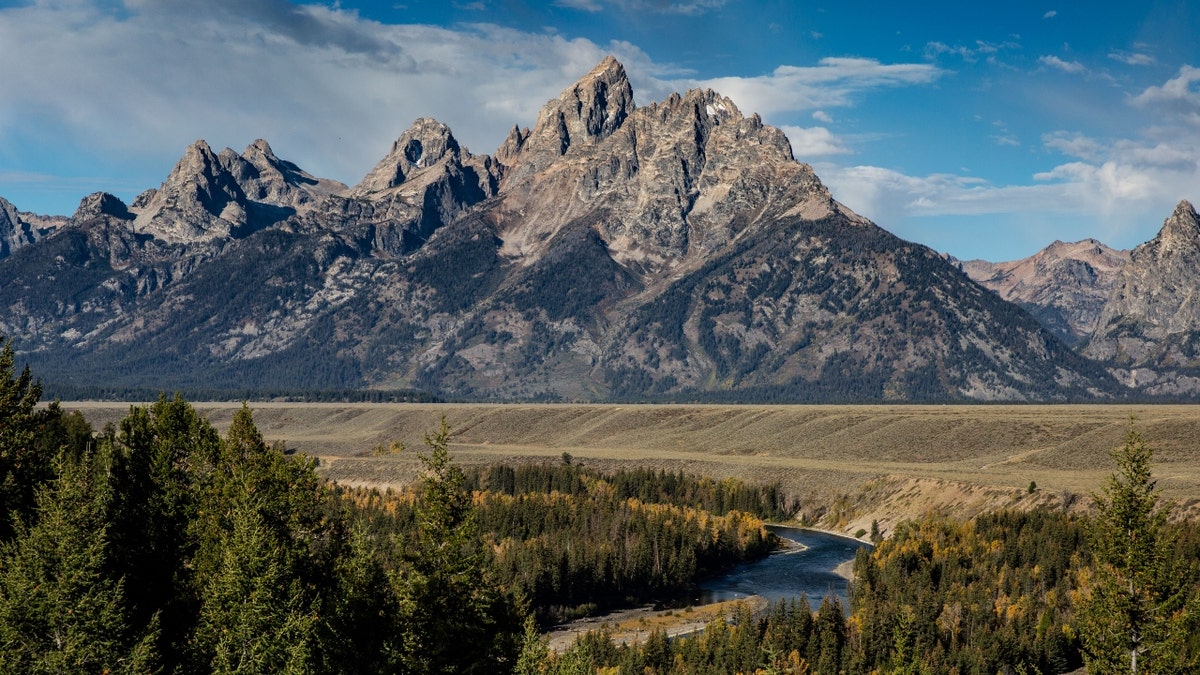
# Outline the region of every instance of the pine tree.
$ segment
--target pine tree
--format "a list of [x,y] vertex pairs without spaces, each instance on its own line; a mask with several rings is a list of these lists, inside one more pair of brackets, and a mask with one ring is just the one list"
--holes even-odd
[[1170,554],[1173,544],[1165,528],[1167,511],[1159,501],[1159,492],[1151,473],[1152,449],[1145,444],[1131,419],[1124,446],[1112,453],[1117,471],[1110,475],[1101,495],[1094,495],[1099,514],[1089,535],[1095,567],[1089,595],[1080,610],[1081,629],[1088,671],[1093,675],[1124,673],[1153,675],[1191,672],[1184,649],[1187,617],[1185,575],[1181,574]]

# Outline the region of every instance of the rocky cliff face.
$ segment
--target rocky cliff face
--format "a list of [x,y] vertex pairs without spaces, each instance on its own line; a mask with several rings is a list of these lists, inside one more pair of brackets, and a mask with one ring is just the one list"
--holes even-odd
[[960,270],[925,247],[899,240],[835,201],[808,165],[795,161],[785,135],[714,91],[695,90],[638,108],[622,65],[609,58],[545,106],[532,129],[515,128],[494,156],[472,155],[436,120],[420,119],[396,141],[382,161],[353,189],[312,177],[256,142],[240,155],[196,142],[162,184],[127,207],[108,195],[90,196],[63,230],[0,265],[0,327],[51,381],[124,383],[156,387],[323,388],[416,387],[455,397],[512,399],[911,400],[1051,400],[1120,394],[1121,389],[1105,371],[1074,353],[1024,312],[971,282]]
[[1096,331],[1083,349],[1084,354],[1111,365],[1115,374],[1129,385],[1150,393],[1173,395],[1200,391],[1200,273],[1200,217],[1189,202],[1181,201],[1155,238],[1135,248],[1115,281],[1114,288],[1099,317]]
[[44,216],[20,211],[7,200],[0,198],[0,259],[7,257],[17,250],[36,242],[65,224],[66,218]]
[[1073,243],[1055,242],[1035,255],[1016,261],[994,263],[980,260],[962,261],[961,268],[975,281],[995,292],[1004,299],[1019,305],[1031,313],[1042,324],[1070,345],[1078,345],[1090,337],[1121,270],[1129,259],[1129,251],[1111,249],[1095,239],[1087,239]]

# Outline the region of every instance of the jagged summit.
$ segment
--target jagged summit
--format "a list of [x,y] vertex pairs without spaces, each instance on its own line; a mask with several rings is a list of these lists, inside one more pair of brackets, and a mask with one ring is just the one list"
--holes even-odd
[[169,242],[180,243],[227,237],[246,224],[247,216],[244,205],[247,199],[237,180],[202,138],[188,146],[182,157],[158,189],[139,196],[133,206],[136,216],[134,223],[135,230]]
[[353,195],[360,196],[397,187],[410,178],[415,172],[431,167],[451,155],[457,159],[461,149],[448,126],[432,118],[419,118],[394,142],[390,151],[363,179],[352,191]]
[[688,264],[733,240],[743,229],[787,215],[813,219],[827,216],[838,207],[809,166],[795,161],[787,137],[779,129],[765,125],[757,115],[744,116],[732,100],[708,89],[697,89],[640,107],[634,106],[632,89],[622,65],[611,56],[541,109],[536,127],[528,132],[515,127],[496,154],[503,164],[501,232],[505,254],[528,265],[543,256],[556,235],[578,219],[592,220],[611,256],[648,284],[665,270]]
[[1113,365],[1118,376],[1129,384],[1156,393],[1178,393],[1185,390],[1200,390],[1200,380],[1176,377],[1170,373],[1177,369],[1193,369],[1200,365],[1200,259],[1200,218],[1191,204],[1185,200],[1178,204],[1155,237],[1132,251],[1130,261],[1122,270],[1099,319],[1096,332],[1084,349],[1085,354]]
[[1185,199],[1178,203],[1171,216],[1165,220],[1162,228],[1156,238],[1158,243],[1157,254],[1161,256],[1166,256],[1183,250],[1200,248],[1200,218],[1191,203]]
[[609,55],[586,75],[543,106],[533,129],[526,134],[515,128],[498,151],[497,157],[517,165],[511,180],[518,180],[545,168],[559,157],[566,155],[574,148],[580,153],[590,144],[609,137],[619,129],[636,108],[631,87],[623,65]]
[[109,193],[103,192],[95,192],[83,198],[72,219],[78,221],[85,218],[92,218],[110,216],[120,219],[129,219],[133,217],[130,213],[126,204],[119,198]]

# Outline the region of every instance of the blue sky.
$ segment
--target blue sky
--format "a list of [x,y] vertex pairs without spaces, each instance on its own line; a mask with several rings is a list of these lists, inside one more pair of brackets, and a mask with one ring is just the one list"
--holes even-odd
[[1152,237],[1180,198],[1200,202],[1200,3],[1189,0],[1134,2],[875,3],[708,0],[495,0],[292,3],[281,0],[0,0],[0,194],[24,211],[69,214],[85,194],[102,189],[128,200],[163,180],[187,145],[198,138],[240,150],[258,137],[309,172],[353,184],[361,178],[417,116],[437,117],[474,153],[492,153],[512,125],[532,126],[539,108],[610,52],[626,64],[640,105],[692,87],[711,87],[788,133],[798,160],[810,162],[840,201],[897,234],[963,258],[1012,259],[1030,254],[1053,241],[1093,237],[1125,249]]

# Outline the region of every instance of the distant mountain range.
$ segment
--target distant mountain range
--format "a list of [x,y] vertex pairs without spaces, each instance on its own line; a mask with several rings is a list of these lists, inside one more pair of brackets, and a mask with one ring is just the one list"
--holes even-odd
[[1192,206],[1182,203],[1158,237],[1127,255],[1094,241],[1054,245],[1032,258],[1012,263],[959,262],[892,235],[835,201],[809,165],[795,161],[785,135],[711,90],[694,90],[638,107],[622,65],[609,58],[543,107],[532,129],[515,127],[493,155],[472,155],[435,119],[418,119],[355,187],[312,176],[255,140],[242,154],[194,142],[163,183],[127,204],[110,194],[90,194],[69,219],[25,214],[0,199],[0,331],[52,386],[246,390],[417,389],[452,398],[499,400],[921,401],[1108,400],[1134,395],[1188,395],[1200,385],[1191,370],[1199,311],[1192,304],[1200,231]]
[[1191,204],[1183,200],[1166,220],[1157,237],[1129,251],[1116,251],[1092,239],[1070,244],[1056,242],[1029,258],[1003,263],[968,261],[959,264],[969,276],[1008,300],[1016,302],[1083,355],[1103,364],[1122,384],[1139,393],[1176,398],[1200,394],[1200,218]]

